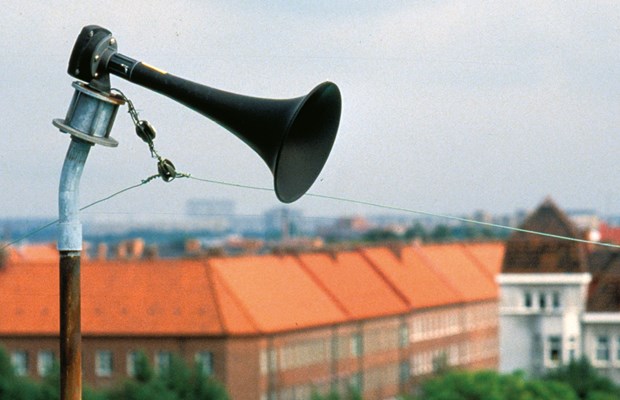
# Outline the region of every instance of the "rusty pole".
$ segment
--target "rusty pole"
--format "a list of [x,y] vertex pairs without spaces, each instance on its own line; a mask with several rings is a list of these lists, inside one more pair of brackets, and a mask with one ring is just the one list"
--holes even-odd
[[90,149],[92,145],[79,139],[73,138],[70,145],[63,167],[59,191],[59,231],[58,246],[60,258],[59,266],[60,290],[60,358],[61,375],[60,380],[61,400],[80,400],[82,392],[81,343],[81,302],[80,267],[82,244],[82,231],[78,213],[79,184],[83,168]]
[[63,132],[71,134],[71,142],[63,165],[59,188],[59,225],[58,236],[60,291],[60,361],[61,377],[60,400],[81,400],[82,394],[81,305],[80,269],[82,245],[82,226],[79,220],[79,185],[83,169],[91,147],[95,144],[114,147],[119,143],[108,137],[118,108],[125,101],[107,92],[76,81],[73,85],[75,92],[66,119],[55,119],[52,123]]
[[82,385],[81,368],[81,332],[80,275],[80,252],[62,251],[60,255],[60,348],[61,378],[61,400],[81,400]]

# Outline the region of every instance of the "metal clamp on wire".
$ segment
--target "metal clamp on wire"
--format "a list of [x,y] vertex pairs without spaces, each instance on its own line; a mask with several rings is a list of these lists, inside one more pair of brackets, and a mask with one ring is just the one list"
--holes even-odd
[[174,164],[170,160],[166,159],[159,159],[157,166],[160,177],[166,182],[169,182],[173,180],[177,177],[177,173]]
[[171,161],[160,156],[156,150],[153,142],[156,136],[156,130],[148,121],[140,119],[137,111],[133,103],[124,93],[117,89],[112,89],[116,94],[126,102],[128,106],[128,111],[134,124],[136,133],[144,142],[148,144],[152,157],[158,159],[157,167],[159,176],[166,182],[170,182],[180,175],[186,176],[184,174],[178,174],[174,165]]

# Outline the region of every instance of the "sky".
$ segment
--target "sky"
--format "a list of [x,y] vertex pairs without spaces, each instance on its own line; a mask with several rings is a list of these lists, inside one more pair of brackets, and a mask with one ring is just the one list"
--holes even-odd
[[[66,67],[75,39],[84,25],[97,24],[114,32],[119,52],[185,78],[219,89],[265,98],[301,97],[326,79],[339,85],[344,100],[340,128],[329,159],[310,193],[432,213],[463,214],[483,209],[498,214],[533,208],[549,195],[564,209],[593,209],[605,214],[620,214],[620,176],[616,170],[620,146],[620,2],[611,1],[306,1],[114,1],[3,1],[1,17],[0,93],[2,144],[0,148],[0,217],[29,216],[57,216],[58,180],[70,138],[51,125],[52,119],[65,117],[73,92]],[[196,177],[249,186],[272,188],[272,174],[257,154],[219,125],[167,98],[112,75],[112,85],[122,90],[135,104],[141,117],[154,125],[158,133],[155,144],[161,155],[172,160],[178,170]],[[281,205],[273,193],[179,178],[172,182],[154,181],[88,209],[93,215],[183,215],[187,199],[234,199],[240,214],[255,214]],[[81,205],[100,199],[156,174],[156,165],[144,143],[135,134],[125,106],[117,116],[111,136],[120,142],[117,148],[95,146],[90,153],[81,182]],[[383,212],[378,208],[307,196],[290,205],[310,216]]]

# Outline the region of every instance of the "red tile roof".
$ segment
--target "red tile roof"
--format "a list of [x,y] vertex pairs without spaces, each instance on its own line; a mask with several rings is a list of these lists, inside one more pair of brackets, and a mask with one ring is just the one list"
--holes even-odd
[[470,254],[479,265],[483,267],[483,270],[492,281],[496,284],[495,277],[500,273],[505,251],[505,247],[496,243],[471,243],[464,246],[465,251]]
[[[497,291],[488,274],[499,271],[503,244],[466,245],[407,246],[396,252],[387,248],[373,248],[329,254],[310,254],[279,256],[275,255],[185,260],[82,261],[82,332],[86,335],[250,335],[308,328],[362,319],[401,314],[414,309],[496,298]],[[58,262],[10,261],[0,271],[0,335],[55,335],[58,331]]]
[[55,334],[59,329],[59,313],[58,309],[59,291],[58,264],[40,263],[9,263],[0,270],[0,334]]
[[348,317],[352,319],[365,319],[396,314],[405,313],[409,308],[406,302],[400,297],[371,265],[358,252],[342,252],[331,256],[327,254],[312,254],[300,255],[299,259],[302,265],[306,270],[325,291],[333,297],[334,302],[340,306]]
[[93,334],[129,334],[136,333],[149,335],[182,334],[222,334],[224,330],[210,289],[211,284],[203,263],[198,261],[178,260],[158,260],[156,261],[127,261],[86,263],[82,268],[82,322],[84,331]]
[[389,281],[393,288],[404,297],[410,306],[414,308],[421,308],[438,306],[463,302],[463,298],[454,287],[431,267],[412,247],[406,247],[400,250],[399,257],[391,250],[387,248],[368,248],[361,251],[384,278]]
[[347,316],[320,287],[315,284],[310,276],[306,274],[293,256],[256,256],[252,257],[222,258],[209,260],[209,264],[221,281],[220,282],[237,300],[250,319],[254,321],[259,332],[272,332],[290,330],[331,324],[348,320]]
[[496,284],[488,275],[484,269],[474,260],[467,256],[464,245],[458,244],[450,244],[448,245],[431,245],[416,248],[416,251],[425,258],[426,262],[432,265],[433,269],[444,277],[445,280],[462,294],[464,300],[468,302],[494,299],[498,297],[498,289]]
[[600,236],[600,241],[604,242],[620,244],[620,227],[616,226],[611,226],[604,222],[600,224],[599,229]]

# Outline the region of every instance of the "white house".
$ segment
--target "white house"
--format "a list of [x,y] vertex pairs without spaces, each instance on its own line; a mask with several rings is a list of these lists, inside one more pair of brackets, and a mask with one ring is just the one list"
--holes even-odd
[[[499,332],[500,354],[500,371],[508,372],[520,369],[532,375],[539,375],[564,363],[584,355],[603,373],[620,383],[620,254],[618,250],[550,237],[539,236],[524,232],[515,232],[508,241],[501,274],[497,278],[500,288],[500,315]],[[544,232],[554,235],[578,238],[583,236],[576,225],[548,198],[526,219],[521,228],[525,230]]]

